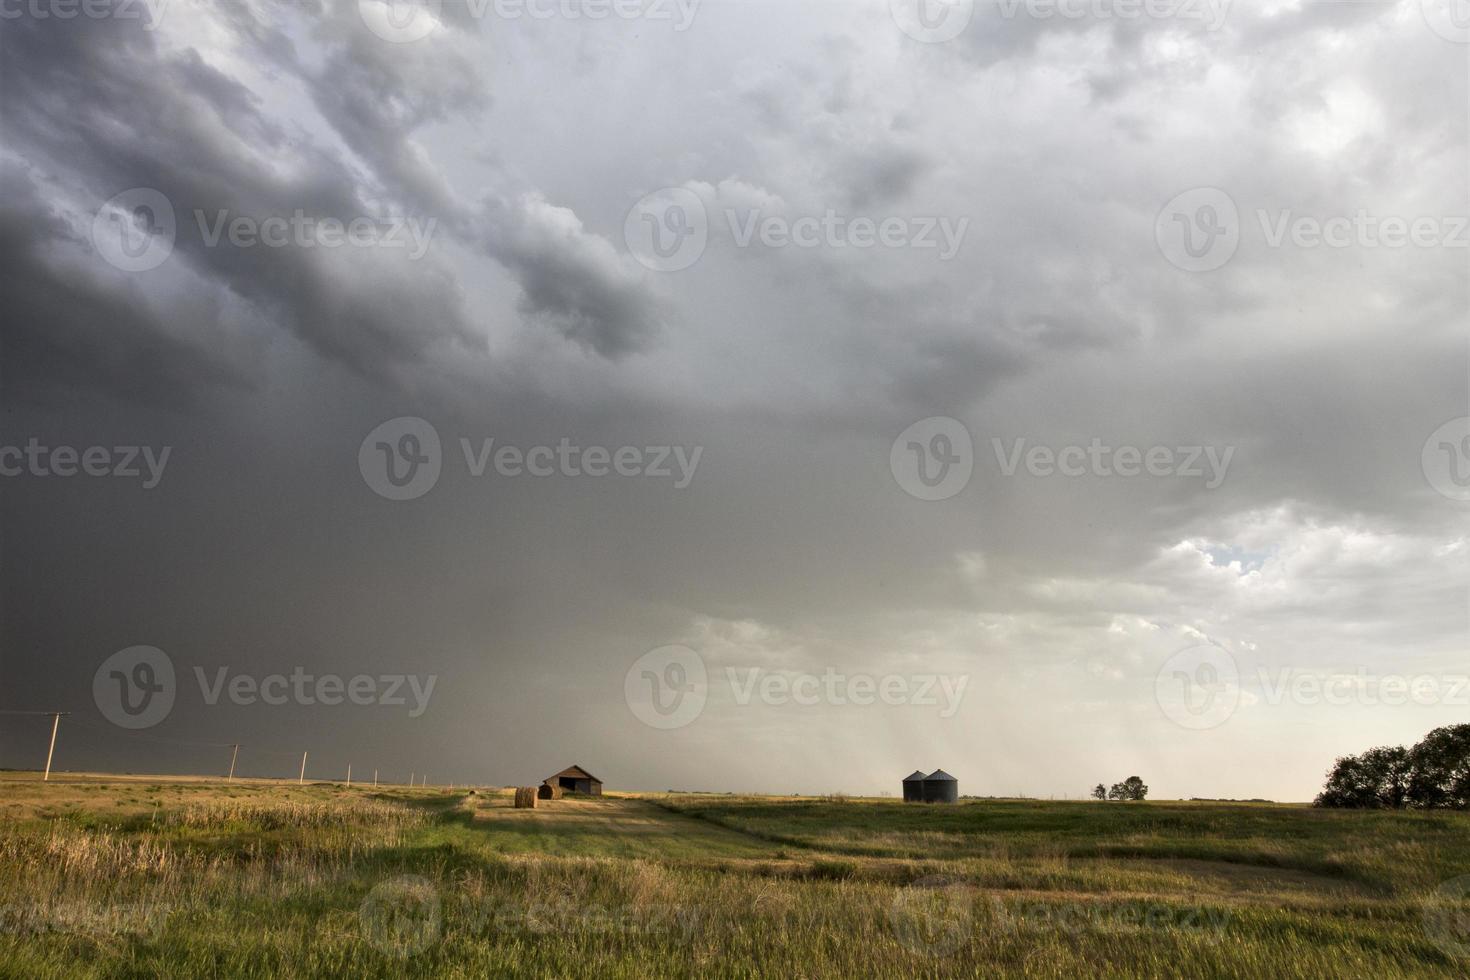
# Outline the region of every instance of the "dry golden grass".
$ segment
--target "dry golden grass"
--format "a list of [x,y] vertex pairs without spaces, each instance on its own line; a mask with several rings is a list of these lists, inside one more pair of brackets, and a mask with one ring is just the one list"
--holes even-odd
[[0,821],[0,976],[479,977],[483,976],[740,977],[952,976],[1459,977],[1467,964],[1425,918],[1426,882],[1470,872],[1470,834],[1463,819],[1324,820],[1300,808],[1141,807],[1003,803],[915,809],[873,801],[700,798],[556,800],[518,811],[508,790],[463,793],[397,788],[149,782],[26,784],[5,783],[10,814]]

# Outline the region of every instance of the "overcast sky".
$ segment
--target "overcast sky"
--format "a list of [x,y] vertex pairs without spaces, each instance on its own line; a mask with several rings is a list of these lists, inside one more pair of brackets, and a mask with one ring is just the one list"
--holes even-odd
[[[63,0],[0,1],[0,709],[63,711],[57,767],[219,772],[238,741],[242,773],[326,778],[380,770],[384,779],[526,784],[578,762],[615,789],[891,793],[911,770],[947,769],[967,795],[1076,795],[1137,773],[1161,796],[1311,798],[1333,758],[1470,718],[1470,299],[1467,295],[1467,13],[1461,1],[1120,3],[684,0],[504,0],[98,1],[90,16]],[[0,766],[42,764],[49,720],[0,715]],[[360,674],[357,703],[322,704]]]

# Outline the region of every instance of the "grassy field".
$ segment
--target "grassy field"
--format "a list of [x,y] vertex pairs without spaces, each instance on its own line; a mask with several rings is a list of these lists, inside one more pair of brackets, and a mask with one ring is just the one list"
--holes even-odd
[[73,780],[49,783],[0,777],[0,977],[396,976],[827,977],[945,976],[1462,977],[1470,974],[1470,877],[1470,850],[1470,814],[1334,813],[1284,805],[974,801],[947,807],[864,800],[659,795],[544,801],[536,811],[512,810],[509,793],[174,780]]

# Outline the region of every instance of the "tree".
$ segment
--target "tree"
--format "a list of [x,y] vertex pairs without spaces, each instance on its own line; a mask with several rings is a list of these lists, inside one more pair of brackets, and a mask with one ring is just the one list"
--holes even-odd
[[1125,794],[1124,799],[1135,801],[1142,801],[1147,797],[1148,787],[1138,776],[1130,776],[1122,785]]
[[1374,748],[1356,756],[1345,756],[1337,759],[1328,774],[1324,788],[1315,801],[1317,806],[1347,808],[1470,808],[1470,723],[1435,729],[1410,750],[1399,746]]
[[1093,788],[1092,793],[1092,798],[1099,800],[1106,800],[1108,795],[1106,787],[1100,783]]
[[1375,809],[1399,809],[1407,806],[1411,796],[1411,775],[1410,750],[1397,746],[1373,748],[1359,755],[1339,758],[1330,772],[1324,789],[1317,799],[1317,805],[1329,807]]
[[1375,784],[1375,796],[1378,807],[1393,809],[1405,808],[1409,799],[1411,770],[1410,751],[1401,746],[1373,748],[1360,757],[1365,768]]
[[1325,786],[1314,802],[1317,807],[1340,808],[1370,808],[1378,805],[1377,788],[1361,758],[1357,756],[1344,756],[1337,759],[1328,773]]
[[1470,808],[1470,723],[1438,728],[1432,731],[1408,752],[1408,798],[1415,806],[1428,808],[1445,807],[1460,809]]
[[1114,784],[1109,790],[1107,795],[1110,800],[1124,801],[1128,799],[1127,790],[1122,782]]

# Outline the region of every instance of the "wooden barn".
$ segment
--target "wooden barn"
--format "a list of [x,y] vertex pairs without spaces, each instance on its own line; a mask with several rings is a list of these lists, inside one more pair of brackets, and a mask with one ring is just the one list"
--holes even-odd
[[603,782],[578,765],[573,765],[562,771],[549,777],[543,781],[541,798],[557,798],[564,792],[573,792],[591,795],[601,795]]

